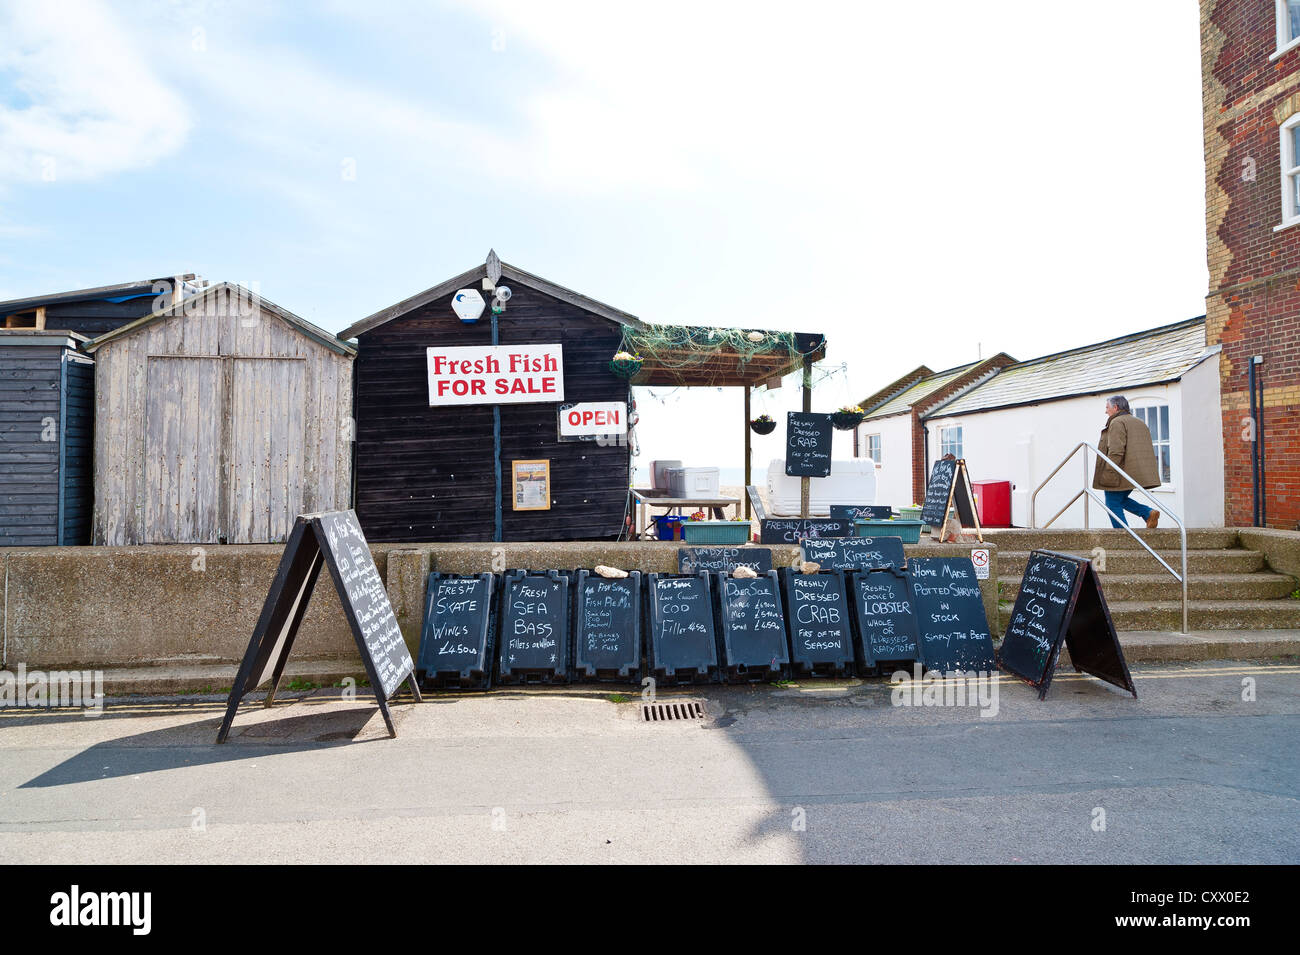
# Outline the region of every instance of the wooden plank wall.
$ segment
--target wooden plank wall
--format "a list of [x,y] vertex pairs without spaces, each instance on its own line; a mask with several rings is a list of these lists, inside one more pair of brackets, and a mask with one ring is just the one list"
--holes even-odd
[[65,393],[63,413],[64,458],[60,475],[64,499],[62,544],[74,546],[90,544],[93,501],[93,428],[94,402],[94,364],[88,358],[67,351],[65,355]]
[[[487,541],[493,537],[494,486],[491,406],[429,407],[426,347],[491,344],[490,315],[466,326],[451,312],[450,294],[360,336],[356,370],[357,402],[356,511],[368,539],[378,541]],[[557,403],[501,405],[502,447],[503,539],[510,541],[614,538],[621,531],[629,484],[629,455],[627,445],[599,446],[592,442],[557,442]],[[512,286],[513,296],[500,320],[501,344],[559,342],[564,346],[565,402],[627,400],[628,384],[607,369],[621,339],[621,326],[524,286]],[[551,460],[552,510],[515,512],[511,508],[510,460],[538,458]]]
[[156,299],[152,295],[119,303],[95,301],[46,306],[46,329],[68,330],[90,338],[109,332],[138,319],[150,312]]
[[[100,348],[96,354],[95,515],[94,542],[109,545],[178,542],[281,542],[298,512],[348,507],[351,478],[350,458],[351,358],[324,347],[261,306],[244,315],[237,303],[226,301],[199,314],[181,314],[158,320]],[[222,372],[211,388],[202,384],[197,370],[193,387],[175,385],[158,399],[173,408],[156,412],[187,429],[212,428],[214,447],[201,451],[193,469],[183,469],[180,431],[173,453],[170,432],[150,463],[150,439],[145,430],[150,356],[216,360]],[[177,502],[193,502],[195,513],[218,513],[215,533],[198,517],[176,526],[147,521],[144,506],[154,486],[160,501],[172,495]],[[277,491],[252,482],[250,467],[243,465],[237,485],[235,461],[265,453],[262,471],[296,469],[291,478],[277,478]],[[268,415],[235,414],[235,408],[285,408],[298,406],[297,416],[273,426]],[[284,359],[302,362],[302,373],[286,372],[281,362],[256,363],[240,373],[236,397],[235,366],[243,359]],[[279,444],[295,420],[301,425],[300,459]],[[281,427],[274,452],[285,460],[272,465],[270,430]],[[156,462],[158,454],[177,456],[164,468]],[[255,510],[265,514],[260,523],[252,517]],[[281,397],[268,407],[272,391]],[[251,373],[254,395],[247,394]]]
[[0,546],[58,544],[60,379],[64,348],[57,345],[6,345],[0,342]]

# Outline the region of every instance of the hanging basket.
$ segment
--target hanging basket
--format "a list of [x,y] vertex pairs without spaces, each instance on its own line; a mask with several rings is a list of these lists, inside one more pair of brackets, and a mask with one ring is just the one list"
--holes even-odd
[[767,435],[773,432],[776,427],[776,421],[771,419],[763,420],[755,419],[750,421],[750,427],[753,432],[760,435]]
[[631,379],[639,372],[643,364],[643,360],[638,357],[616,357],[610,361],[609,368],[615,374],[626,379]]
[[863,421],[865,416],[861,413],[842,411],[838,411],[831,414],[831,421],[834,428],[843,431],[849,431],[854,429]]

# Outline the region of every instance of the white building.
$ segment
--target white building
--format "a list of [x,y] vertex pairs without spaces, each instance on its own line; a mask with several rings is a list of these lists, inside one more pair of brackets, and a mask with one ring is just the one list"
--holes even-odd
[[[1219,389],[1218,346],[1205,346],[1205,318],[1201,317],[1001,368],[989,379],[927,411],[922,420],[928,436],[927,470],[948,450],[965,459],[973,481],[1012,481],[1012,524],[1029,527],[1031,494],[1081,440],[1095,445],[1106,421],[1103,402],[1109,395],[1124,394],[1134,414],[1149,425],[1164,483],[1152,492],[1162,513],[1177,513],[1188,527],[1223,526],[1224,509],[1223,444]],[[1034,517],[1040,527],[1085,485],[1082,452],[1038,494]],[[1083,527],[1083,503],[1078,501],[1055,522],[1053,527]],[[1109,517],[1098,505],[1090,505],[1090,527],[1110,527]],[[1091,487],[1093,462],[1089,459],[1085,482]]]

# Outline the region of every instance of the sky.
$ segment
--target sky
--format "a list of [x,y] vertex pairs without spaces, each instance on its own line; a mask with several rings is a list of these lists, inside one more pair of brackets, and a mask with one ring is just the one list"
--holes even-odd
[[[922,363],[937,371],[1003,351],[1022,360],[1202,314],[1207,287],[1198,10],[1189,0],[1056,5],[1037,2],[820,3],[390,2],[6,0],[0,7],[0,299],[190,272],[253,286],[269,299],[332,332],[483,261],[490,247],[510,263],[649,321],[825,332],[829,344],[812,399],[817,412],[852,404]],[[743,435],[739,391],[637,389],[641,462],[672,457],[692,466],[740,467]],[[780,418],[799,401],[796,378],[755,398],[755,410]],[[755,466],[781,455],[781,430],[755,441]]]

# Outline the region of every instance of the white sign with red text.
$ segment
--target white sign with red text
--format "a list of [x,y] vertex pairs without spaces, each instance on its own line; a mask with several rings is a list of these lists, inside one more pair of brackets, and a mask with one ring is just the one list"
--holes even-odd
[[580,403],[560,409],[559,433],[561,437],[597,436],[623,434],[627,433],[627,403],[620,401],[613,402],[594,402]]
[[458,405],[557,402],[564,399],[562,344],[465,346],[427,349],[429,405]]

